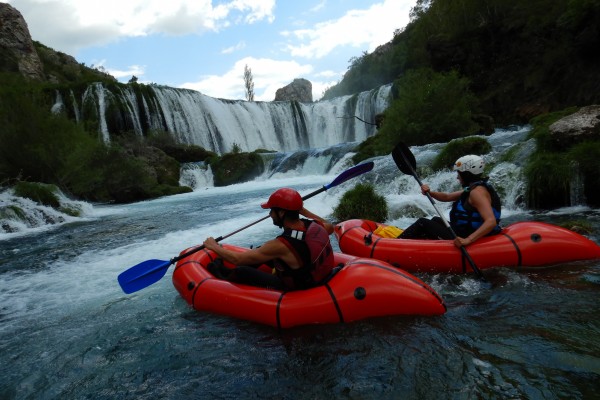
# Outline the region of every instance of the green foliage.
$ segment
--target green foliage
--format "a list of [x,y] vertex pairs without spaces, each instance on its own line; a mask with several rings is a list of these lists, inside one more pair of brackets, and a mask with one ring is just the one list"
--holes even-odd
[[409,145],[419,145],[437,142],[446,142],[454,138],[471,135],[477,131],[477,125],[473,122],[471,114],[475,100],[468,87],[469,83],[466,79],[460,78],[455,71],[444,73],[437,73],[429,69],[423,69],[410,71],[395,83],[396,98],[385,112],[384,121],[378,133],[359,145],[357,154],[352,158],[355,163],[374,156],[388,154],[398,142],[402,141]]
[[24,180],[53,183],[59,183],[64,167],[64,161],[76,146],[87,139],[85,133],[74,123],[63,117],[53,115],[43,107],[43,98],[40,92],[29,86],[22,86],[20,91],[12,91],[10,86],[0,85],[0,124],[1,128],[0,133],[0,179],[7,179],[20,178]]
[[87,84],[101,81],[106,83],[115,82],[115,78],[111,76],[103,70],[90,68],[78,63],[74,58],[64,53],[56,51],[35,40],[33,43],[37,53],[43,65],[46,76],[51,77],[56,81],[63,83],[80,83],[84,82]]
[[264,172],[264,165],[262,157],[257,153],[249,153],[242,152],[238,153],[227,153],[220,157],[215,156],[208,159],[213,173],[214,181],[215,186],[225,186],[250,180],[258,176]]
[[0,220],[16,220],[25,221],[27,217],[26,212],[21,208],[17,206],[13,205],[7,206],[0,206]]
[[524,172],[528,180],[527,195],[527,202],[529,207],[537,209],[551,209],[561,207],[570,203],[570,184],[572,176],[572,169],[569,161],[564,154],[554,153],[537,153],[529,159],[529,162]]
[[371,184],[363,184],[361,183],[345,193],[340,200],[339,204],[335,208],[333,212],[334,217],[339,221],[351,219],[366,219],[381,222],[386,221],[388,210],[387,203],[384,197],[377,194]]
[[369,158],[374,157],[379,155],[390,154],[396,144],[394,136],[388,135],[383,135],[378,132],[377,134],[368,138],[357,146],[356,150],[356,154],[352,157],[352,161],[356,164]]
[[555,122],[565,117],[578,111],[578,107],[569,107],[569,108],[551,113],[546,113],[531,119],[532,129],[529,136],[535,138],[538,147],[538,151],[546,152],[549,151],[558,151],[560,148],[551,137],[549,127]]
[[27,182],[18,182],[13,188],[16,196],[27,198],[37,203],[55,208],[60,208],[60,202],[57,195],[58,189],[55,185],[51,185],[39,183]]
[[160,149],[169,156],[181,163],[203,161],[207,158],[216,154],[196,145],[176,144],[175,138],[169,133],[165,131],[150,131],[146,138],[147,145],[156,147]]
[[584,192],[587,204],[593,207],[600,207],[600,192],[598,189],[600,185],[600,141],[594,141],[590,142],[586,142],[574,145],[567,153],[567,157],[574,163],[578,170],[583,175]]
[[560,109],[576,104],[592,104],[600,102],[600,80],[596,79],[600,64],[600,3],[596,0],[571,0],[567,1],[537,0],[514,2],[499,0],[463,0],[457,1],[435,0],[419,0],[411,11],[411,21],[403,30],[395,32],[392,41],[370,53],[351,60],[350,68],[339,83],[325,91],[324,99],[357,93],[390,82],[413,69],[430,68],[438,72],[455,70],[472,82],[472,90],[478,98],[480,112],[493,116],[497,123],[521,123],[543,112]]
[[533,128],[530,135],[536,139],[537,147],[536,151],[529,160],[524,172],[528,182],[527,193],[527,204],[529,208],[550,209],[571,205],[571,190],[581,176],[585,194],[587,204],[594,207],[600,206],[600,193],[597,189],[600,184],[600,141],[588,141],[569,146],[565,148],[551,137],[549,126],[560,119],[577,111],[578,107],[571,107],[552,113],[544,114],[532,119]]
[[489,153],[492,149],[492,145],[483,137],[474,136],[466,138],[458,139],[450,141],[439,153],[434,160],[432,164],[432,170],[440,170],[446,168],[451,168],[456,160],[461,157],[468,154],[483,155]]
[[349,68],[341,82],[334,86],[327,88],[323,94],[323,99],[330,99],[336,97],[360,92],[369,90],[393,81],[396,76],[393,66],[389,64],[389,58],[381,52],[380,57],[373,57],[366,52],[359,57],[354,57],[349,60]]
[[147,146],[141,139],[132,134],[125,135],[108,147],[99,141],[96,133],[89,135],[84,128],[63,115],[53,115],[49,110],[48,99],[42,85],[26,82],[16,74],[0,74],[0,161],[0,181],[6,182],[19,181],[40,182],[58,185],[62,190],[79,198],[94,201],[128,202],[191,190],[179,187],[179,163],[156,148]]
[[381,129],[382,135],[394,136],[408,145],[419,145],[437,142],[445,142],[457,137],[470,135],[476,132],[477,127],[471,118],[471,111],[475,99],[468,89],[469,82],[454,71],[447,73],[437,73],[429,69],[410,71],[396,82],[398,95],[390,107],[385,113],[385,121]]
[[2,46],[0,49],[0,71],[10,72],[14,73],[18,73],[19,69],[18,60],[14,56],[12,52],[7,47]]

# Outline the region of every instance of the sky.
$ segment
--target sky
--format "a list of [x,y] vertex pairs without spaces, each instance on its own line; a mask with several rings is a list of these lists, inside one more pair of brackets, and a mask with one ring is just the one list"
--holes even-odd
[[409,21],[409,12],[417,0],[124,0],[6,0],[23,15],[33,39],[53,49],[67,54],[89,67],[103,69],[125,84],[135,75],[140,83],[154,83],[173,87],[194,89],[208,96],[226,99],[245,99],[244,70],[247,65],[252,74],[256,101],[273,101],[277,89],[287,85],[297,78],[305,78],[313,84],[313,101],[322,97],[324,90],[340,81],[350,65],[350,59],[369,53],[392,39],[395,31],[404,28]]

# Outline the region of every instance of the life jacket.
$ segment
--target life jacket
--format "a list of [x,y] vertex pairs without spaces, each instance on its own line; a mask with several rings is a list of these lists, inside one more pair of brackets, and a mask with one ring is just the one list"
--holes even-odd
[[276,238],[282,242],[292,251],[298,260],[303,264],[299,269],[293,269],[283,261],[278,259],[275,263],[275,272],[284,282],[287,287],[295,289],[304,289],[316,286],[322,281],[329,276],[334,266],[334,257],[329,235],[325,229],[317,222],[305,219],[301,219],[305,227],[304,231],[300,230],[284,229],[284,233]]
[[471,192],[476,186],[482,186],[486,188],[490,194],[492,202],[491,206],[496,220],[496,226],[487,236],[495,235],[501,231],[500,223],[501,215],[501,201],[495,189],[485,181],[480,181],[472,183],[462,194],[460,198],[454,203],[450,212],[450,225],[457,235],[461,237],[466,237],[478,229],[483,223],[483,218],[475,208],[469,204],[468,200]]

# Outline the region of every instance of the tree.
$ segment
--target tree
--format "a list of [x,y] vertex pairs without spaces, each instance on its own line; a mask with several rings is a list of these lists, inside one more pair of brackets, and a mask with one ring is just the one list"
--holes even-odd
[[254,101],[254,85],[252,73],[251,69],[249,68],[247,64],[246,63],[244,70],[244,79],[246,98],[249,101]]

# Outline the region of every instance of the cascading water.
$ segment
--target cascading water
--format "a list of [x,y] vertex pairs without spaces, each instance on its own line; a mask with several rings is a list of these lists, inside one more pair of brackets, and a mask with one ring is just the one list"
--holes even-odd
[[187,186],[195,190],[202,188],[210,187],[214,186],[214,179],[211,167],[203,162],[197,162],[195,163],[186,163],[181,167],[179,184],[182,186]]
[[[522,213],[525,209],[525,197],[526,183],[523,173],[522,168],[529,156],[535,149],[534,143],[527,137],[530,130],[529,126],[500,130],[485,138],[492,146],[492,151],[483,156],[486,163],[492,167],[487,173],[489,177],[489,182],[498,192],[502,200],[503,217],[509,216],[516,213]],[[369,178],[379,193],[385,196],[389,207],[388,222],[400,227],[405,227],[411,224],[416,218],[425,216],[430,217],[438,215],[427,198],[421,194],[420,188],[413,176],[404,174],[400,172],[390,156],[383,162],[376,162],[375,174],[370,174]],[[435,143],[422,146],[415,146],[410,149],[415,156],[418,172],[422,181],[430,186],[434,191],[452,191],[461,190],[455,172],[448,170],[437,171],[432,173],[429,167],[435,157],[446,143]],[[451,203],[436,202],[438,207],[447,217],[450,209]],[[519,155],[509,161],[502,161],[508,152]]]
[[[323,148],[302,150],[291,152],[261,153],[264,164],[264,173],[256,180],[264,180],[275,177],[294,176],[326,175],[340,172],[352,166],[352,150],[357,146],[358,142],[351,142]],[[203,162],[182,164],[179,185],[190,187],[195,190],[214,186],[212,169]]]
[[[215,99],[193,90],[172,88],[163,86],[148,86],[132,85],[108,87],[99,82],[89,86],[78,102],[73,92],[65,93],[53,108],[63,110],[74,117],[97,122],[100,137],[108,144],[112,132],[131,131],[142,136],[153,130],[163,130],[168,132],[180,143],[198,145],[221,154],[232,150],[236,145],[243,151],[262,149],[287,152],[305,149],[326,147],[348,142],[360,142],[374,134],[376,129],[373,123],[376,115],[383,112],[389,106],[391,85],[354,95],[311,103],[287,102],[250,102],[238,100]],[[63,99],[68,99],[68,104],[63,104]]]
[[[522,169],[529,156],[535,149],[535,141],[526,138],[531,127],[527,127],[499,130],[486,138],[492,146],[492,152],[484,156],[487,163],[494,166],[489,173],[491,183],[500,194],[503,204],[503,216],[522,212],[525,207],[525,180],[523,176]],[[412,176],[405,175],[400,172],[390,156],[374,157],[375,167],[371,173],[353,180],[353,184],[362,181],[367,181],[373,184],[378,192],[386,197],[389,207],[388,222],[401,227],[408,226],[417,216],[434,216],[435,212],[425,196],[421,195],[418,185]],[[290,152],[264,153],[265,172],[255,181],[267,181],[271,179],[297,179],[303,177],[309,180],[316,176],[320,177],[338,174],[352,165],[351,159],[356,143],[347,143],[328,147]],[[61,224],[75,219],[66,215],[61,218],[40,217],[39,207],[32,202],[25,204],[7,192],[0,197],[0,232],[9,235],[46,225]],[[410,148],[415,156],[421,179],[436,190],[445,191],[458,190],[458,184],[455,173],[450,171],[442,171],[430,173],[428,167],[445,143],[436,143]],[[205,189],[214,186],[212,172],[209,166],[203,163],[188,163],[183,166],[180,184],[191,187],[195,190]],[[438,207],[447,214],[450,205],[442,202]],[[510,161],[501,161],[509,151],[513,156]],[[82,217],[89,217],[94,214],[83,209]],[[332,193],[338,193],[336,199],[341,196],[340,189],[334,189]],[[30,222],[21,224],[19,216]],[[64,197],[63,201],[68,205],[69,200]],[[18,212],[9,212],[4,210],[18,210]]]

